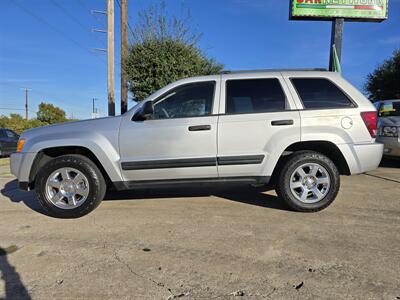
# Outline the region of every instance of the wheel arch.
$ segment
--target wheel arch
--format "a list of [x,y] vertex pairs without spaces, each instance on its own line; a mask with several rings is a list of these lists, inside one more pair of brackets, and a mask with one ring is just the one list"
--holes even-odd
[[109,174],[101,163],[97,156],[88,148],[81,146],[58,146],[56,147],[52,147],[41,149],[37,154],[33,162],[29,175],[29,186],[31,189],[34,188],[36,177],[40,168],[44,166],[48,162],[54,158],[64,155],[72,154],[76,154],[84,156],[90,159],[98,167],[104,178],[108,186],[112,186],[112,181]]
[[283,165],[293,153],[300,151],[313,151],[318,152],[326,156],[333,161],[333,162],[337,167],[341,175],[351,175],[349,165],[345,157],[337,145],[329,141],[314,140],[310,141],[297,142],[290,145],[283,151],[276,164],[273,171],[272,176],[272,180],[276,179],[277,174]]

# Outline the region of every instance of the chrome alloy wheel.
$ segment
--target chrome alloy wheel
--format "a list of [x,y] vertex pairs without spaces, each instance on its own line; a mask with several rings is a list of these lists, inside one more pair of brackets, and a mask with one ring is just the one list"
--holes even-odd
[[316,163],[307,163],[298,167],[292,174],[290,178],[290,189],[292,194],[301,202],[309,204],[318,202],[322,200],[327,194],[329,192],[331,179],[328,172],[325,168],[320,165]]
[[82,172],[78,170],[73,168],[64,167],[54,171],[48,178],[46,182],[46,195],[47,199],[57,207],[63,209],[73,209],[83,204],[87,198],[89,193],[89,185],[88,181],[86,177]]

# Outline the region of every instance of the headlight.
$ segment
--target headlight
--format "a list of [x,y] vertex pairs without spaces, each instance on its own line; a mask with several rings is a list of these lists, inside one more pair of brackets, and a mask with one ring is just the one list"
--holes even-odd
[[380,135],[386,137],[398,137],[398,135],[399,127],[395,126],[383,126],[380,131]]
[[18,141],[18,143],[16,152],[22,152],[24,145],[26,140],[24,138],[20,138]]

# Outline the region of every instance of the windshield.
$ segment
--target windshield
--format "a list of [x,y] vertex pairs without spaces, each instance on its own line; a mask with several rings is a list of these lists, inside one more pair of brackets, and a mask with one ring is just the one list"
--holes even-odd
[[134,104],[127,112],[131,111],[136,108],[137,108],[139,104],[143,104],[144,101],[140,101],[140,102],[133,101],[134,103]]
[[379,109],[379,116],[382,117],[388,117],[399,116],[400,118],[400,101],[395,101],[391,102],[386,102],[381,105]]

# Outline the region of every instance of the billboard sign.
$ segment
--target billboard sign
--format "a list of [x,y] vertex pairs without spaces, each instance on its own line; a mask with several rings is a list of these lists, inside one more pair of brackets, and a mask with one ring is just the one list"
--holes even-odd
[[357,21],[369,21],[380,22],[388,18],[388,0],[291,0],[290,5],[290,20],[331,20],[335,18],[343,18],[350,21],[352,20]]

